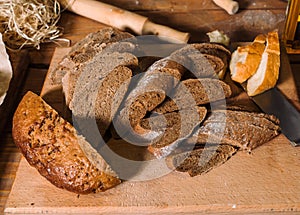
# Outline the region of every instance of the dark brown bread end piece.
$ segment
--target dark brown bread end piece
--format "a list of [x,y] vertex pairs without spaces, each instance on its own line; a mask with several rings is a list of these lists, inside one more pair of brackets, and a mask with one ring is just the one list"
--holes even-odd
[[[60,188],[63,188],[76,193],[83,194],[100,191],[104,191],[115,186],[121,182],[109,166],[98,153],[89,146],[89,143],[85,141],[83,137],[77,134],[74,127],[58,115],[58,113],[42,100],[42,98],[32,92],[28,92],[23,98],[18,107],[14,115],[12,133],[14,142],[20,149],[22,153],[30,164],[38,170],[40,174],[49,180],[53,184]],[[92,157],[97,158],[92,161]]]

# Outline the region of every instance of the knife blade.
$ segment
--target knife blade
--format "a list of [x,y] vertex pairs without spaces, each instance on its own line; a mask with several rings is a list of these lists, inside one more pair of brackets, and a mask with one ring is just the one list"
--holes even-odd
[[250,98],[260,107],[262,111],[268,114],[272,114],[276,116],[280,121],[280,126],[284,135],[289,139],[290,143],[294,146],[300,146],[300,113],[288,100],[277,87],[275,87],[261,94],[251,97]]

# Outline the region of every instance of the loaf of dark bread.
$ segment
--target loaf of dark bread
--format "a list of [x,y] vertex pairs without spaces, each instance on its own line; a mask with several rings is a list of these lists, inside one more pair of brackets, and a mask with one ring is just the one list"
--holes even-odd
[[[213,79],[207,78],[205,79],[188,79],[181,82],[177,87],[172,98],[167,98],[163,103],[153,110],[153,112],[162,113],[166,113],[188,108],[192,105],[201,105],[223,99],[223,100],[231,96],[231,88],[224,82],[218,79]],[[192,101],[189,99],[188,95],[190,93]]]
[[223,143],[237,147],[243,150],[251,151],[253,149],[269,141],[275,137],[280,133],[279,120],[275,116],[262,113],[252,112],[239,111],[227,110],[216,110],[211,113],[198,129],[194,133],[193,137],[196,137],[196,143],[201,144],[208,142]]
[[141,122],[141,127],[147,130],[150,130],[159,134],[157,137],[152,139],[150,144],[147,149],[152,153],[158,158],[167,156],[169,154],[176,148],[178,143],[183,139],[187,137],[192,133],[196,126],[200,124],[204,119],[206,115],[207,111],[205,107],[194,107],[196,108],[187,109],[177,112],[168,113],[144,119]]
[[41,97],[29,91],[23,98],[18,107],[14,115],[12,133],[14,142],[20,149],[22,153],[30,164],[38,170],[40,174],[49,180],[53,184],[60,188],[63,188],[76,193],[83,194],[94,192],[103,191],[118,185],[121,181],[115,173],[101,156],[82,136],[78,135],[74,127],[58,115],[56,111],[43,101]]
[[238,148],[230,145],[222,144],[212,145],[195,149],[191,151],[183,152],[170,156],[166,159],[168,166],[172,169],[182,172],[188,172],[190,176],[194,176],[203,174],[208,172],[224,163],[237,152]]

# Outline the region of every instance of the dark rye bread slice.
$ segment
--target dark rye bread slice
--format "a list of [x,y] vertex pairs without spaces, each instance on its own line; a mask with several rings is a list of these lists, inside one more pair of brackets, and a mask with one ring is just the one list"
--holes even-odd
[[147,112],[151,111],[156,107],[164,100],[166,96],[177,84],[181,76],[184,72],[185,68],[173,61],[168,58],[164,58],[156,62],[151,66],[147,70],[143,76],[140,79],[132,81],[138,83],[132,83],[133,88],[129,89],[128,97],[124,100],[124,105],[120,111],[116,118],[115,128],[120,136],[139,134],[143,134],[147,131],[140,126],[140,121],[146,116]]
[[[63,89],[65,97],[66,105],[71,106],[70,102],[71,103],[73,96],[75,87],[77,83],[79,78],[82,74],[82,73],[89,64],[95,64],[95,59],[107,57],[106,62],[110,65],[114,63],[115,66],[120,66],[124,65],[129,67],[134,70],[137,66],[137,59],[135,63],[131,63],[129,59],[129,62],[126,62],[125,63],[123,59],[117,59],[117,63],[115,63],[111,61],[116,60],[117,57],[115,57],[116,54],[120,54],[119,55],[128,53],[128,55],[135,49],[135,45],[130,42],[119,42],[115,43],[112,43],[100,52],[96,53],[95,52],[93,57],[87,61],[81,64],[77,67],[65,74],[65,75],[62,80]],[[101,76],[102,74],[107,71],[102,71],[99,69],[96,71],[99,72]],[[111,60],[110,61],[109,56],[113,56]],[[125,58],[123,57],[121,56],[121,58]],[[103,67],[102,64],[101,67]]]
[[157,61],[161,59],[160,57],[152,56],[142,56],[144,57],[140,57],[138,58],[139,62],[139,68],[141,72],[143,72],[147,71],[148,68]]
[[147,70],[147,73],[155,73],[159,72],[160,73],[164,73],[170,75],[176,79],[175,81],[180,80],[184,73],[185,73],[186,69],[181,63],[176,61],[176,57],[175,59],[171,54],[171,56],[158,60],[151,65]]
[[188,69],[190,73],[185,73],[185,79],[193,77],[199,78],[214,77],[223,78],[225,73],[228,66],[228,63],[231,57],[231,52],[223,46],[218,44],[208,43],[196,43],[187,45],[171,54],[172,59],[181,64]]
[[38,170],[40,174],[46,178],[57,187],[66,189],[80,194],[84,194],[93,192],[104,191],[117,185],[121,182],[115,173],[101,156],[82,136],[78,135],[74,127],[58,115],[56,111],[43,101],[41,97],[31,92],[27,92],[20,103],[14,115],[13,120],[12,134],[14,142],[20,149],[22,153],[30,164]]
[[239,147],[240,149],[250,151],[255,148],[269,141],[275,137],[280,133],[279,120],[275,116],[262,113],[240,111],[226,110],[218,110],[212,112],[202,124],[194,133],[191,138],[196,138],[197,144],[204,144],[207,142],[224,143],[230,145]]
[[63,77],[69,72],[73,72],[77,70],[81,65],[90,60],[98,53],[110,45],[119,41],[123,41],[130,38],[133,38],[133,35],[125,32],[122,32],[114,28],[108,27],[100,30],[96,32],[91,33],[81,40],[74,45],[69,53],[61,60],[56,68],[51,72],[49,77],[53,84],[60,84]]
[[[201,105],[206,104],[220,100],[228,98],[231,96],[231,89],[229,85],[222,81],[218,79],[213,79],[207,78],[205,79],[190,79],[180,82],[176,88],[174,94],[171,98],[167,98],[163,103],[153,110],[153,112],[162,113],[172,112],[183,109],[189,108],[193,105]],[[190,93],[191,97],[187,95]],[[189,100],[192,99],[192,101]]]
[[70,99],[69,107],[73,115],[77,118],[94,118],[98,125],[101,134],[103,137],[124,97],[132,75],[132,71],[127,67],[137,67],[138,61],[136,57],[129,53],[109,52],[100,52],[93,59],[85,64],[81,68],[81,73],[76,82],[69,80],[64,77],[63,82],[63,89],[66,94],[72,91],[71,101]]
[[160,135],[151,139],[151,143],[148,147],[148,150],[158,158],[164,157],[171,153],[176,149],[181,140],[187,137],[192,133],[196,126],[200,124],[204,119],[206,115],[207,111],[205,107],[196,107],[194,108],[188,109],[177,112],[168,113],[144,119],[141,122],[141,127],[149,131],[147,134],[148,135],[155,132]]
[[180,172],[188,172],[189,175],[193,177],[194,176],[204,174],[219,166],[223,164],[237,152],[238,148],[230,145],[224,144],[217,145],[210,145],[203,147],[195,149],[191,151],[182,152],[174,155],[172,155],[166,158],[166,162],[169,167],[176,170]]

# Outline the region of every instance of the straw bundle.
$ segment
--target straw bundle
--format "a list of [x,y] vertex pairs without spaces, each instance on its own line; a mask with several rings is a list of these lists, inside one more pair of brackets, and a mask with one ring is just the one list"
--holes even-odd
[[61,34],[61,29],[58,27],[56,25],[60,17],[60,5],[58,1],[54,0],[0,0],[0,31],[3,35],[3,39],[6,44],[9,48],[16,49],[21,48],[25,46],[32,46],[39,49],[42,42],[46,42],[58,38]]

